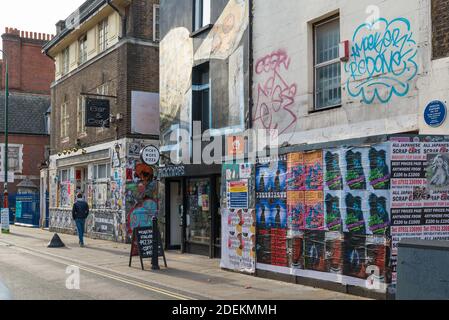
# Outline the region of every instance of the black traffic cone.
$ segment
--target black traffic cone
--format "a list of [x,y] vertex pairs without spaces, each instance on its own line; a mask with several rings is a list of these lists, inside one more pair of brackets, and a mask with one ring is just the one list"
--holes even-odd
[[48,248],[61,248],[65,247],[65,245],[62,241],[58,234],[55,234],[52,239],[48,245]]

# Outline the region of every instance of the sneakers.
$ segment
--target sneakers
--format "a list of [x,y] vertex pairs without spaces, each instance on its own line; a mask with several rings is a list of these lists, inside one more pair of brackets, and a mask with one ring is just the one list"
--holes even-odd
[[85,247],[84,243],[81,243],[79,244],[81,248],[84,248]]

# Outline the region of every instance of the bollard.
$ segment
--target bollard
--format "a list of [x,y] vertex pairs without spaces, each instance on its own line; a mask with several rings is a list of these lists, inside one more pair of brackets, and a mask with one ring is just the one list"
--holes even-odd
[[152,270],[160,270],[159,261],[159,240],[158,225],[158,221],[157,217],[153,217],[152,221],[153,235],[153,246],[152,265]]

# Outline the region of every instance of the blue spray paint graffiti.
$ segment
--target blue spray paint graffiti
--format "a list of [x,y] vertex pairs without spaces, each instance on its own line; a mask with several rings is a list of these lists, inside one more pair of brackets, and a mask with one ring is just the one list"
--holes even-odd
[[418,74],[418,65],[415,60],[418,52],[417,44],[413,38],[410,22],[404,18],[398,18],[391,21],[381,18],[370,24],[366,23],[359,26],[354,33],[350,60],[345,66],[345,70],[348,76],[347,84],[348,94],[355,98],[360,96],[365,104],[372,104],[377,99],[382,103],[387,103],[395,96],[402,97],[408,94],[410,87],[410,82]]

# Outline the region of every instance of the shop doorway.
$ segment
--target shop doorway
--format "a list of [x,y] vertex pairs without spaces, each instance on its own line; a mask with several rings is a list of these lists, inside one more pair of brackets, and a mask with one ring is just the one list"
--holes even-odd
[[169,209],[168,226],[167,235],[168,233],[167,245],[169,250],[180,250],[182,245],[182,231],[183,209],[183,197],[182,186],[181,181],[169,181],[168,191],[169,193],[167,199],[169,199]]
[[186,251],[189,253],[205,255],[210,256],[212,216],[211,209],[211,183],[209,178],[203,178],[199,179],[187,179],[187,203],[186,226]]
[[87,177],[88,168],[86,167],[78,167],[75,169],[76,191],[76,195],[80,193],[82,193],[86,200],[87,194],[87,187],[88,175]]

